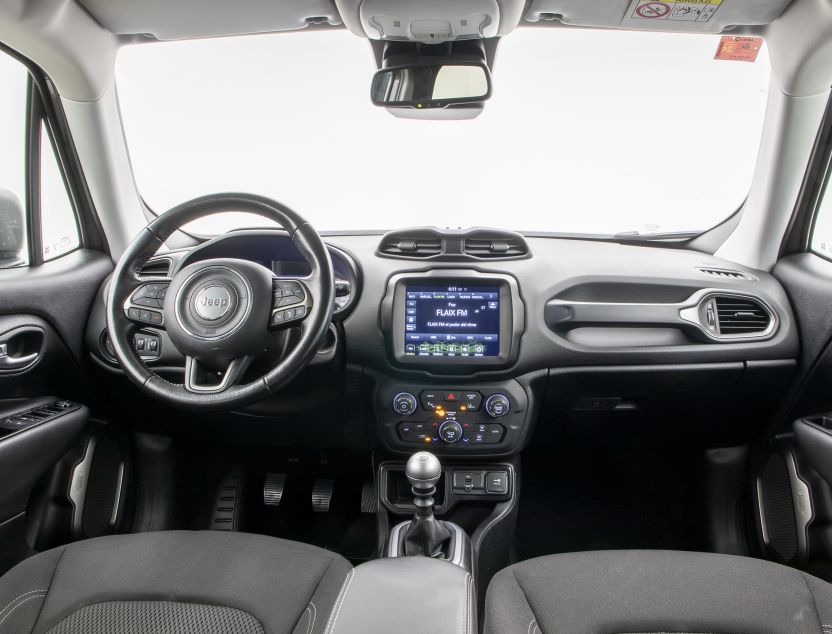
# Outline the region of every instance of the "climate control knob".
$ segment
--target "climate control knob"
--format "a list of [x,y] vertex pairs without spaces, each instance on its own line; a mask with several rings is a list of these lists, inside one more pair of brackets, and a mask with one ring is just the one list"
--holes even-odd
[[393,410],[398,414],[408,416],[412,414],[416,411],[418,404],[415,396],[407,392],[403,392],[396,395],[393,400]]
[[463,427],[456,421],[450,420],[442,423],[439,428],[439,436],[445,443],[452,444],[457,442],[462,438],[463,432]]
[[491,396],[486,400],[485,407],[486,412],[493,418],[498,418],[507,414],[510,410],[510,401],[504,394],[496,394]]

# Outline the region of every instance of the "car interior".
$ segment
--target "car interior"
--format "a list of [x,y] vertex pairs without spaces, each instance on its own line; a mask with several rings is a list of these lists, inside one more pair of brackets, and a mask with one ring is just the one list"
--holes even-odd
[[0,634],[393,633],[832,634],[832,187],[832,0],[198,0],[0,0]]

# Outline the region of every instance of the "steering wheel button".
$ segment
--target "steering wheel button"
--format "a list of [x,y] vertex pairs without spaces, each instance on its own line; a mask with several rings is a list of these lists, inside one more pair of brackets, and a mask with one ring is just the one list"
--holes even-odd
[[278,311],[273,314],[272,319],[272,325],[276,325],[284,323],[286,318],[285,311]]
[[287,295],[284,293],[283,297],[278,301],[277,306],[285,306],[295,304],[299,302],[298,298],[293,295]]
[[150,320],[149,321],[153,324],[161,324],[162,322],[162,314],[158,312],[153,311],[149,311]]
[[306,316],[306,307],[304,306],[300,306],[295,309],[295,318],[298,319],[302,318]]

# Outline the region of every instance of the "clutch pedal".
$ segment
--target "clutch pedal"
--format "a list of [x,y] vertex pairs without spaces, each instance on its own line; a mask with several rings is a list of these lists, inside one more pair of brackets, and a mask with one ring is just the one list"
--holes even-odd
[[280,473],[267,473],[264,485],[263,493],[264,503],[267,506],[279,506],[281,502],[286,482],[286,474]]
[[334,481],[331,479],[316,479],[312,489],[312,511],[318,513],[325,513],[329,511],[334,488]]

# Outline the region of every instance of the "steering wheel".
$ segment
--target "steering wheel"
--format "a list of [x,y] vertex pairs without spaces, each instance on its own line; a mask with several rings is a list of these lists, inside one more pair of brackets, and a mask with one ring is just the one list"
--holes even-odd
[[[225,410],[248,405],[272,395],[294,378],[311,361],[328,330],[334,306],[334,275],[328,250],[312,226],[297,213],[277,201],[255,195],[230,193],[200,197],[174,207],[151,222],[131,243],[119,261],[112,276],[107,299],[107,327],[113,349],[123,371],[147,395],[177,407],[194,410]],[[250,212],[277,222],[287,232],[312,269],[305,278],[279,278],[262,265],[243,259],[212,259],[185,266],[168,279],[151,280],[138,277],[142,267],[172,233],[189,222],[220,211]],[[142,361],[132,345],[134,332],[140,327],[165,328],[174,345],[186,358],[184,385],[171,383],[154,372]],[[270,370],[255,380],[240,385],[240,380],[254,358],[275,343],[276,331],[300,325],[298,343]]]

